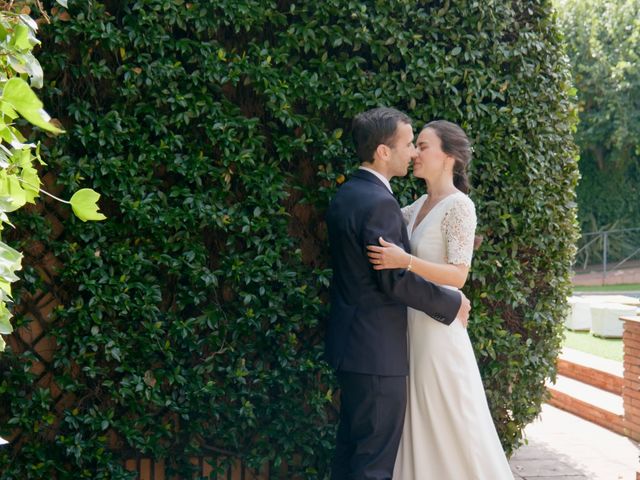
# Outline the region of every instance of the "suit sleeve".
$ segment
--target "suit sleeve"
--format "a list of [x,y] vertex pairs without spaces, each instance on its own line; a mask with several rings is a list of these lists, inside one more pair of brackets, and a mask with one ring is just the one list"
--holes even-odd
[[[374,270],[371,265],[371,270],[380,289],[394,300],[424,312],[436,320],[447,325],[453,322],[460,307],[461,295],[458,291],[439,286],[403,269],[396,269]],[[403,245],[402,231],[405,227],[401,211],[393,198],[379,202],[364,221],[362,228],[363,251],[366,256],[366,245],[379,245],[378,238],[381,237],[398,245]]]

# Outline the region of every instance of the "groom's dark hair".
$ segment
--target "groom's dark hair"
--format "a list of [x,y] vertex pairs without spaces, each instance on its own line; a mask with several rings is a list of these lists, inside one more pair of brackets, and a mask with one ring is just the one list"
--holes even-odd
[[389,142],[393,140],[399,123],[411,124],[411,119],[405,114],[393,108],[379,107],[361,113],[354,118],[352,124],[352,134],[356,149],[357,154],[361,162],[373,162],[374,152],[380,144],[385,144],[391,146]]

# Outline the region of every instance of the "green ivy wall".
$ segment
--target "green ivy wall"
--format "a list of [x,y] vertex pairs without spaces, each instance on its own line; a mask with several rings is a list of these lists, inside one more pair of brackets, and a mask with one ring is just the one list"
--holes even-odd
[[[63,265],[51,289],[59,302],[49,332],[58,342],[50,366],[53,382],[75,399],[66,409],[55,409],[51,388],[35,387],[30,354],[8,350],[0,359],[0,424],[4,435],[18,427],[22,440],[0,450],[1,478],[130,478],[120,462],[132,454],[166,459],[186,479],[189,456],[203,453],[240,456],[248,466],[289,464],[287,478],[325,478],[335,427],[335,381],[321,357],[329,273],[323,213],[333,192],[356,165],[350,139],[349,122],[358,111],[387,104],[408,112],[417,124],[441,117],[461,124],[474,141],[473,192],[484,242],[476,256],[467,291],[474,305],[470,330],[500,436],[508,452],[518,445],[523,427],[539,413],[545,378],[554,373],[576,233],[574,191],[577,180],[576,152],[570,135],[574,124],[569,75],[548,1],[481,2],[220,0],[215,2],[172,0],[139,0],[130,2],[73,2],[52,14],[52,25],[42,25],[40,59],[45,70],[44,103],[68,133],[47,143],[43,155],[66,193],[90,184],[102,194],[101,209],[110,218],[99,224],[82,224],[74,217],[64,221],[64,232],[53,240],[50,224],[36,213],[23,214],[17,223],[24,235],[14,243],[40,241]],[[422,184],[400,179],[394,186],[403,204],[423,192]],[[35,264],[25,265],[23,291],[33,293],[44,286]],[[29,318],[17,315],[18,326]]]

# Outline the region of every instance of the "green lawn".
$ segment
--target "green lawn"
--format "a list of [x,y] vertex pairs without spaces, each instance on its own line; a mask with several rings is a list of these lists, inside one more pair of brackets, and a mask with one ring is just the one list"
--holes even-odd
[[565,329],[565,337],[563,345],[570,348],[588,353],[608,359],[618,361],[623,361],[623,345],[621,339],[606,339],[594,336],[587,332],[576,332]]
[[606,293],[627,292],[640,291],[640,284],[621,284],[619,285],[591,286],[574,286],[574,292],[579,293]]

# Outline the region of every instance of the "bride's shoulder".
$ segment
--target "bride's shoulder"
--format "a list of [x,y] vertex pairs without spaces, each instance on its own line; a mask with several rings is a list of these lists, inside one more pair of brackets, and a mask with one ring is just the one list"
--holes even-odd
[[453,211],[460,214],[475,214],[475,204],[468,195],[463,192],[459,191],[452,195],[451,202],[447,210],[449,211]]
[[452,204],[457,205],[465,206],[473,208],[475,211],[475,204],[467,194],[463,192],[459,191],[452,195]]

